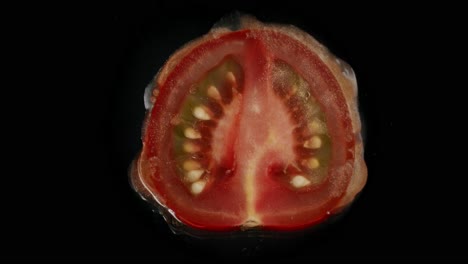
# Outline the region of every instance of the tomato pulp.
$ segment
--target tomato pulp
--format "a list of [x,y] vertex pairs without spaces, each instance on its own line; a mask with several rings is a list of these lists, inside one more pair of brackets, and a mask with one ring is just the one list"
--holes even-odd
[[190,43],[173,54],[155,78],[142,136],[143,148],[132,167],[131,174],[132,184],[138,193],[182,224],[197,230],[224,231],[254,229],[271,230],[297,230],[316,225],[350,204],[365,185],[367,172],[363,157],[360,120],[357,108],[357,86],[353,71],[346,63],[338,59],[308,34],[292,26],[267,25],[245,16],[239,29],[215,28],[206,35]]

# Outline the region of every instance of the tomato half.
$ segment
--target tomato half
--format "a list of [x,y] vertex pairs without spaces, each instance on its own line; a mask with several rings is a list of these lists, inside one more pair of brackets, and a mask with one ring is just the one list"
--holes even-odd
[[312,226],[321,222],[350,204],[365,184],[367,175],[360,132],[361,127],[357,105],[357,86],[353,71],[347,64],[335,57],[313,38],[299,29],[289,26],[267,25],[245,16],[240,29],[233,31],[226,28],[217,28],[179,50],[170,58],[156,77],[151,90],[150,104],[144,126],[142,151],[134,162],[131,175],[134,188],[146,199],[181,223],[193,229],[213,231],[243,230],[253,228],[267,230],[296,230]]

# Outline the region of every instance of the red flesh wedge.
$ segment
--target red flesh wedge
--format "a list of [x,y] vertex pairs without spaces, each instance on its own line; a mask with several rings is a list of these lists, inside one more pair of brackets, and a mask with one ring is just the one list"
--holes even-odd
[[146,200],[155,205],[180,224],[195,230],[219,232],[241,230],[292,231],[314,226],[340,211],[352,202],[365,185],[367,172],[363,157],[360,120],[357,105],[357,86],[353,71],[346,63],[338,59],[308,34],[294,27],[263,24],[250,17],[243,17],[240,28],[234,31],[222,27],[213,29],[206,35],[188,44],[172,55],[156,77],[153,85],[142,137],[143,148],[131,167],[131,178],[134,189]]

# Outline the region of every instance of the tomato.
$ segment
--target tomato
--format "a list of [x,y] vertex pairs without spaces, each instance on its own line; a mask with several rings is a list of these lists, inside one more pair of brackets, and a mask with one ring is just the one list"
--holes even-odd
[[294,27],[264,24],[245,16],[240,29],[215,28],[206,35],[188,44],[172,55],[156,77],[151,87],[142,140],[143,146],[131,169],[131,179],[136,192],[178,223],[194,230],[224,231],[256,229],[269,230],[297,230],[313,226],[322,222],[351,203],[365,185],[367,172],[363,157],[363,146],[360,133],[361,127],[357,104],[357,84],[351,67],[331,54],[327,49],[306,33]]

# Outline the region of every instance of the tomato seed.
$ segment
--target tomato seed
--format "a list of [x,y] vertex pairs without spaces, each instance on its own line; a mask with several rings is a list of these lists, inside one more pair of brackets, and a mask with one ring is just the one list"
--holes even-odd
[[308,179],[301,175],[295,175],[290,182],[295,188],[301,188],[306,186],[310,184],[312,182],[308,180]]
[[204,120],[210,120],[211,118],[210,114],[207,109],[203,108],[205,107],[198,106],[194,108],[192,114],[193,112],[193,117],[194,115],[197,119]]
[[214,99],[219,101],[221,100],[221,96],[217,88],[215,87],[217,86],[212,85],[208,87],[207,92],[208,96]]
[[201,165],[197,162],[192,160],[188,160],[183,163],[183,168],[187,171],[189,171],[199,169],[201,168]]
[[313,149],[319,149],[321,147],[322,143],[322,141],[319,136],[313,136],[313,137],[306,141],[303,146],[306,148]]
[[197,139],[201,138],[201,134],[197,131],[194,129],[189,127],[184,130],[184,133],[185,137],[192,139]]
[[197,145],[191,142],[185,142],[183,146],[184,151],[189,153],[193,153],[198,152],[200,151],[200,147]]
[[201,193],[205,187],[206,183],[206,182],[201,180],[196,182],[191,185],[191,192],[196,195]]
[[303,161],[303,165],[309,168],[310,169],[315,169],[319,167],[320,165],[320,163],[318,159],[316,158],[310,158],[310,159]]
[[186,175],[187,182],[188,181],[193,183],[200,179],[204,172],[204,170],[190,170]]

